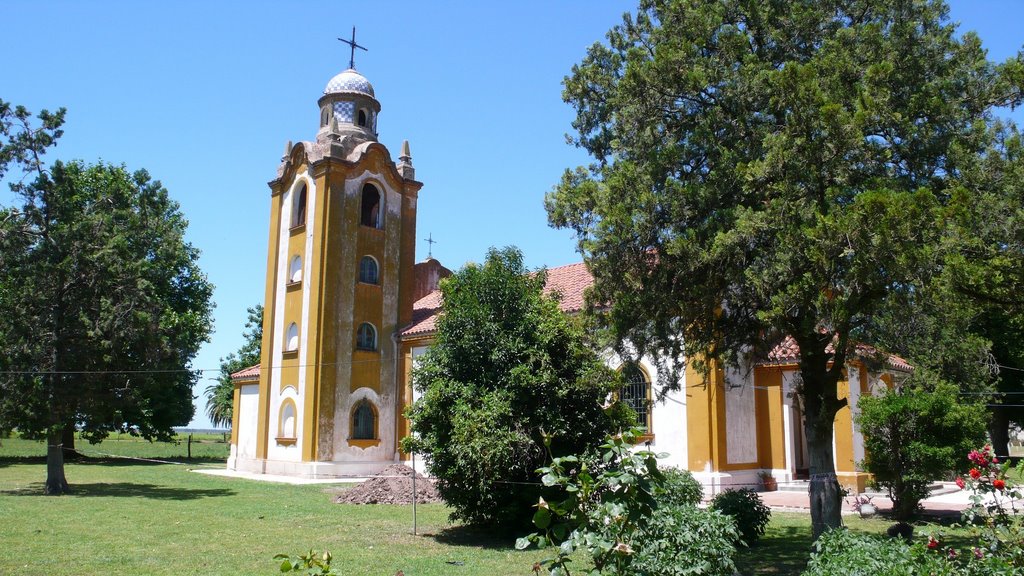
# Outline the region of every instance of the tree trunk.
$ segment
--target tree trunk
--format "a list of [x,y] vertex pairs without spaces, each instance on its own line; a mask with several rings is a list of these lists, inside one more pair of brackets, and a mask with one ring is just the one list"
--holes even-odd
[[841,508],[842,494],[835,472],[832,438],[834,416],[820,406],[811,407],[818,402],[807,402],[805,432],[807,440],[810,474],[809,492],[813,537],[816,541],[820,535],[829,530],[842,526]]
[[51,429],[47,438],[47,478],[45,486],[45,493],[48,495],[60,495],[71,492],[65,476],[62,440],[63,434],[63,428]]
[[75,443],[75,435],[76,429],[74,423],[65,424],[62,435],[63,455],[64,459],[69,460],[79,459],[80,455],[76,450]]
[[1002,461],[1008,459],[1009,455],[1009,426],[1010,422],[1006,409],[999,407],[992,408],[992,416],[988,428],[994,454],[999,457]]

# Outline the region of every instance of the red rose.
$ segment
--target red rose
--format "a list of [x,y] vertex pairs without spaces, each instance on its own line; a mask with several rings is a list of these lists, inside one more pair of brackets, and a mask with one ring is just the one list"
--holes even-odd
[[927,547],[929,549],[936,549],[939,547],[939,543],[933,536],[929,536]]
[[993,481],[993,487],[998,490],[1002,491],[1005,487],[1005,481],[1001,479],[997,479]]
[[955,481],[958,488],[963,489],[964,489],[965,485],[963,478],[958,476]]
[[972,478],[976,480],[980,478],[981,477],[981,473],[977,468],[973,468],[971,469],[970,469],[969,473]]

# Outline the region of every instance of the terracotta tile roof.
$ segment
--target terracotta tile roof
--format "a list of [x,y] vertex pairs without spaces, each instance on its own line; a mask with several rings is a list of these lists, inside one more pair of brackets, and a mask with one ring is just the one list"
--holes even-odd
[[441,308],[441,291],[435,290],[415,302],[413,306],[413,315],[410,324],[400,331],[400,337],[405,338],[431,334],[436,330],[436,320]]
[[[792,336],[787,336],[770,351],[766,361],[762,364],[786,364],[799,362],[799,346]],[[884,357],[886,364],[889,368],[906,372],[912,372],[913,368],[908,361],[894,354],[887,354],[872,346],[865,344],[856,344],[854,353],[855,357],[868,358]],[[834,349],[831,343],[826,348],[826,353],[833,353]]]
[[258,364],[253,366],[246,368],[231,374],[230,376],[232,380],[245,380],[258,379],[260,375],[260,365]]
[[585,263],[581,262],[549,269],[547,273],[547,280],[544,291],[548,295],[555,293],[560,294],[560,307],[563,312],[573,313],[581,311],[584,305],[584,291],[593,284],[593,277],[587,268]]
[[[593,278],[585,264],[583,262],[547,269],[547,282],[544,289],[545,294],[550,295],[557,293],[560,297],[560,310],[569,313],[575,313],[581,311],[584,305],[584,290],[593,283]],[[405,339],[432,334],[436,329],[436,323],[442,304],[440,291],[436,290],[414,303],[412,322],[400,332],[400,336]]]

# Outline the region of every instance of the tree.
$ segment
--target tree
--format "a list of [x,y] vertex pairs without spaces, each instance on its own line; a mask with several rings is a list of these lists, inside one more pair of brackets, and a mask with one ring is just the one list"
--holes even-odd
[[[187,223],[165,189],[142,170],[130,175],[123,166],[56,162],[47,170],[39,159],[44,147],[53,143],[28,126],[27,113],[17,110],[23,126],[12,134],[5,120],[5,160],[12,158],[32,175],[32,182],[16,181],[12,186],[22,205],[0,209],[0,357],[0,429],[17,428],[23,436],[48,440],[46,494],[60,494],[68,491],[60,442],[65,427],[78,423],[86,440],[97,442],[113,431],[123,431],[150,439],[171,439],[173,426],[187,423],[193,415],[191,391],[198,375],[188,369],[191,360],[209,334],[212,287],[197,267],[198,251],[183,239]],[[58,134],[59,119],[40,113],[43,133]]]
[[939,381],[925,370],[919,368],[907,383],[880,396],[864,396],[858,403],[860,413],[856,420],[865,437],[865,470],[872,474],[876,483],[887,490],[893,503],[896,520],[910,520],[918,509],[921,500],[928,495],[928,485],[962,467],[963,455],[984,441],[987,416],[983,403],[961,401],[958,386]]
[[246,330],[243,334],[244,343],[236,353],[230,353],[227,357],[221,358],[219,373],[216,383],[208,386],[205,391],[207,398],[206,410],[211,423],[215,426],[231,426],[233,415],[234,383],[231,378],[231,374],[260,363],[261,353],[263,317],[263,304],[257,304],[247,309],[248,317],[245,326]]
[[[789,2],[734,0],[710,3],[675,0],[642,0],[639,12],[608,32],[608,45],[595,44],[565,80],[564,99],[576,108],[574,143],[596,158],[593,166],[567,171],[545,202],[552,225],[573,229],[596,281],[589,301],[609,304],[603,320],[619,340],[641,351],[688,359],[707,370],[750,353],[760,355],[786,333],[797,341],[812,482],[810,488],[813,533],[840,525],[841,492],[834,471],[832,440],[834,415],[846,404],[836,393],[846,362],[873,315],[890,299],[926,286],[956,254],[971,259],[964,247],[973,214],[993,203],[978,200],[999,194],[1000,182],[984,176],[988,154],[1003,155],[992,107],[1020,103],[1020,58],[999,66],[987,61],[979,39],[970,32],[959,37],[943,2],[883,0]],[[981,239],[989,248],[1000,234],[996,225]]]
[[521,253],[515,248],[491,249],[483,265],[470,264],[441,283],[444,310],[438,321],[435,341],[414,370],[413,381],[422,396],[408,412],[414,434],[403,441],[403,450],[425,454],[440,495],[453,508],[452,518],[470,523],[507,528],[526,526],[540,493],[538,469],[545,463],[546,443],[554,457],[581,453],[625,420],[608,415],[601,407],[616,387],[616,374],[605,366],[585,338],[579,323],[560,311],[556,299],[543,295],[546,272],[529,273],[523,264]]

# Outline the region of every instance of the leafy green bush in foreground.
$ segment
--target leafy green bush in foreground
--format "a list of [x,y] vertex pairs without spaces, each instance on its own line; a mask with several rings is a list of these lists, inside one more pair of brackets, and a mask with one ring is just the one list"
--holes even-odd
[[771,518],[771,511],[760,499],[755,492],[747,488],[737,490],[727,490],[715,496],[711,504],[712,508],[724,514],[733,518],[739,531],[742,541],[748,545],[755,543],[764,533]]
[[714,510],[701,510],[690,504],[677,504],[663,501],[692,501],[695,493],[692,479],[669,472],[671,480],[657,466],[657,458],[652,452],[633,449],[640,430],[610,437],[601,447],[601,458],[591,462],[576,456],[553,458],[550,466],[541,469],[544,485],[561,488],[565,497],[557,501],[539,500],[533,520],[538,531],[517,541],[516,548],[557,546],[555,556],[542,562],[553,576],[567,576],[572,555],[579,550],[586,551],[595,567],[589,575],[641,576],[646,574],[727,576],[736,572],[733,560],[738,533],[731,519]]

